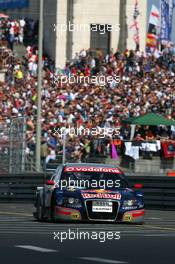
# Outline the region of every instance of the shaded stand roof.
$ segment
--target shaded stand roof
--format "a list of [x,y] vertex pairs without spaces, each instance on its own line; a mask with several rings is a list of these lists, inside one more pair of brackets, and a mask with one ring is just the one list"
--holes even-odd
[[130,124],[142,125],[155,126],[163,125],[168,126],[175,125],[175,120],[171,120],[164,117],[158,114],[153,113],[149,113],[142,116],[136,117],[132,117],[122,121],[125,122],[123,123]]

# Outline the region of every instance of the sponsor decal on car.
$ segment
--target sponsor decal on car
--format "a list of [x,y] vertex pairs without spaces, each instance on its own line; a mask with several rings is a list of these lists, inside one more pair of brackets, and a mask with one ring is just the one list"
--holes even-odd
[[[110,193],[113,191],[102,189],[98,189],[94,190],[88,190],[88,193]],[[87,190],[81,190],[82,193],[85,192],[87,193]]]
[[135,210],[130,212],[126,212],[123,217],[123,221],[127,221],[130,222],[136,219],[137,218],[143,217],[145,213],[144,209],[140,210]]
[[123,218],[123,221],[131,222],[133,219],[132,214],[125,214]]
[[64,170],[64,172],[99,172],[114,173],[119,174],[122,172],[117,168],[110,168],[94,167],[65,167]]
[[109,199],[120,200],[121,198],[121,194],[119,193],[114,194],[102,193],[98,193],[94,194],[90,193],[82,193],[82,197],[85,199],[92,198],[96,198]]
[[75,188],[69,187],[66,189],[71,192],[75,192],[77,190]]
[[81,218],[80,213],[76,212],[75,214],[75,212],[71,214],[71,218],[76,220],[80,220]]
[[98,200],[97,201],[93,201],[92,204],[92,212],[106,212],[110,213],[108,212],[112,213],[113,207],[112,209],[112,204],[114,204],[110,201]]

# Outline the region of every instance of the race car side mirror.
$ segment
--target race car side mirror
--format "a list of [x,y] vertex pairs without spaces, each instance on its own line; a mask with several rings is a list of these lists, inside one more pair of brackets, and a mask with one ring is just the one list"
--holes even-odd
[[52,186],[55,185],[55,181],[51,180],[47,180],[46,183],[46,185]]
[[138,183],[136,183],[135,185],[134,183],[134,188],[137,189],[142,189],[143,187],[143,185]]

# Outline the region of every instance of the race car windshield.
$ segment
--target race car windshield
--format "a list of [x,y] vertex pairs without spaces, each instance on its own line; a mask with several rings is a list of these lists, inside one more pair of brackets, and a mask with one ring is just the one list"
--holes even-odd
[[87,189],[110,189],[125,188],[129,187],[127,182],[122,174],[111,173],[101,172],[63,172],[63,173],[60,180],[61,181],[67,182],[67,186],[76,188]]

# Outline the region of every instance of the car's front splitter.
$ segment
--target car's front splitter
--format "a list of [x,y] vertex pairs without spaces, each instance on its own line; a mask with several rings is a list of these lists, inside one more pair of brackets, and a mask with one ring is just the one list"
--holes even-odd
[[[75,209],[63,207],[57,206],[56,205],[54,209],[55,211],[55,216],[56,220],[79,221],[84,220],[86,219],[83,219],[80,211]],[[144,221],[145,210],[144,209],[140,209],[138,210],[126,211],[123,215],[120,222],[138,223],[140,223]],[[86,220],[88,220],[87,218]],[[117,220],[116,221],[117,223]]]

